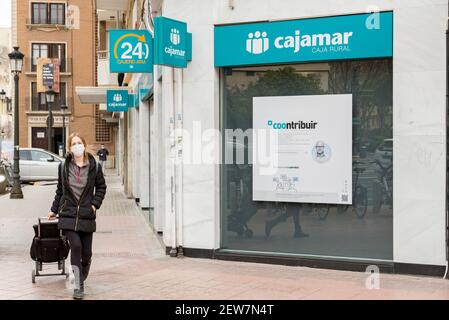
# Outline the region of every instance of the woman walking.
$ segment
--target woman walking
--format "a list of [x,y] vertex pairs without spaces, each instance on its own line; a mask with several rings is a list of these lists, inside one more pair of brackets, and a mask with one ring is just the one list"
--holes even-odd
[[49,214],[49,219],[55,219],[58,215],[58,228],[62,230],[67,237],[71,247],[71,264],[74,271],[76,286],[73,294],[73,298],[81,300],[84,296],[84,282],[88,275],[91,263],[93,234],[96,230],[96,211],[100,208],[106,193],[106,185],[101,166],[90,153],[86,152],[86,142],[78,133],[74,133],[69,136],[68,143],[70,150],[67,155],[65,162],[59,166],[59,178],[55,198]]

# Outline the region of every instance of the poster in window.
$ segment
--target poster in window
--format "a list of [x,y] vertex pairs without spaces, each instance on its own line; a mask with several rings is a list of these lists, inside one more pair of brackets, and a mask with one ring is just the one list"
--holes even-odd
[[352,204],[352,94],[339,95],[293,96],[261,97],[253,98],[253,195],[253,201],[273,201],[303,203],[344,204]]

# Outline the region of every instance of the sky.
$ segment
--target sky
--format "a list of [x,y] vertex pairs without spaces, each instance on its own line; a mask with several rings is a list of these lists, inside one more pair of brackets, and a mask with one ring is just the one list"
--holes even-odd
[[1,7],[0,14],[0,27],[10,27],[11,25],[11,0],[0,0],[0,9]]

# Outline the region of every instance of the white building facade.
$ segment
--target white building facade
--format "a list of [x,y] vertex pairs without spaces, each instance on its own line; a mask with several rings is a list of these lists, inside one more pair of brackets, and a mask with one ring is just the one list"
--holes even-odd
[[[185,69],[154,66],[153,84],[141,85],[152,88],[143,100],[127,114],[126,121],[120,120],[119,136],[127,140],[127,188],[131,197],[138,198],[142,208],[149,209],[150,220],[154,230],[162,234],[167,253],[201,257],[361,270],[372,264],[378,265],[383,271],[443,275],[447,261],[446,114],[446,34],[448,14],[448,1],[376,1],[369,7],[359,1],[345,0],[302,1],[286,0],[279,2],[254,0],[236,1],[169,0],[153,4],[153,14],[184,21],[193,35],[192,60]],[[229,141],[224,137],[225,129],[252,129],[252,98],[259,96],[293,96],[351,94],[353,98],[352,185],[354,191],[352,206],[311,204],[285,201],[275,202],[251,200],[253,188],[251,162],[222,164]],[[332,17],[365,15],[374,11],[392,14],[391,39],[391,55],[295,61],[266,62],[230,65],[217,65],[217,29],[228,24],[240,28],[256,22],[254,31],[280,21],[299,21]],[[143,75],[134,75],[129,84],[135,90],[139,82],[146,81]],[[243,150],[252,149],[250,143],[244,142]],[[137,7],[134,3],[134,20],[138,20]]]

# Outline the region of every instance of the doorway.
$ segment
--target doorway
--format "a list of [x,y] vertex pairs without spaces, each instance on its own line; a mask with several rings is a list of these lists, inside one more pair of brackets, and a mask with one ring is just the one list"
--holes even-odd
[[48,143],[47,132],[47,128],[43,127],[33,127],[32,130],[32,147],[35,148],[47,149]]
[[32,127],[32,148],[39,148],[47,150],[62,156],[63,140],[63,128],[53,128],[53,135],[51,149],[48,149],[48,144],[47,127]]
[[50,150],[50,151],[59,155],[62,157],[63,155],[63,129],[61,128],[53,128],[53,143],[52,150]]

